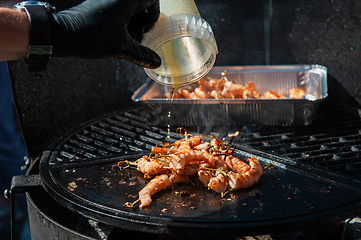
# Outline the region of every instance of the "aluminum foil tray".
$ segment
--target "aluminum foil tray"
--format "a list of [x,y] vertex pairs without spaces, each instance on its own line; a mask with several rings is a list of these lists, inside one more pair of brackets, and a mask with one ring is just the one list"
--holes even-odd
[[327,80],[327,68],[319,65],[274,65],[266,66],[216,66],[206,75],[212,78],[220,79],[223,71],[227,70],[227,79],[236,83],[241,83],[246,86],[248,82],[252,81],[257,91],[261,94],[270,90],[276,90],[278,93],[286,96],[291,88],[299,88],[305,91],[306,95],[301,99],[183,99],[176,99],[172,100],[164,97],[165,93],[171,91],[171,87],[158,84],[152,80],[148,79],[132,96],[133,101],[137,102],[147,109],[148,121],[157,126],[165,126],[170,123],[174,126],[211,126],[234,123],[238,125],[243,125],[256,123],[271,126],[293,126],[310,125],[314,121],[317,111],[320,102],[326,99],[328,95]]

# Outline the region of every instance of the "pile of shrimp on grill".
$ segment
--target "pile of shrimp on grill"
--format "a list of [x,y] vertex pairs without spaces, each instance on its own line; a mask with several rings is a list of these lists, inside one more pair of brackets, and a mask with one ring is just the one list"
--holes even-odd
[[[124,161],[119,162],[118,166],[123,169],[122,165],[126,162],[127,166],[135,165],[139,171],[145,174],[145,176],[151,178],[147,185],[139,192],[139,198],[136,202],[140,200],[140,209],[150,205],[152,201],[151,196],[156,193],[164,189],[171,187],[172,183],[177,183],[190,181],[189,176],[197,174],[200,181],[205,187],[223,195],[230,191],[243,188],[247,188],[257,183],[263,173],[263,168],[257,159],[253,157],[247,158],[249,165],[238,158],[232,155],[234,151],[231,145],[224,144],[220,139],[212,137],[211,142],[203,142],[201,136],[195,136],[188,134],[184,128],[178,128],[177,133],[185,137],[173,143],[164,142],[159,144],[152,148],[151,153],[140,158],[134,162]],[[134,207],[132,203],[126,203],[125,206]]]

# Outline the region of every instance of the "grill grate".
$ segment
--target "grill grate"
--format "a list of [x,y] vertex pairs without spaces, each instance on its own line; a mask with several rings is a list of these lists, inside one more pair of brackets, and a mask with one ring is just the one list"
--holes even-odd
[[289,159],[297,163],[305,164],[317,169],[338,175],[344,177],[350,177],[361,183],[361,123],[359,111],[355,109],[349,109],[344,107],[330,106],[326,108],[321,108],[314,125],[309,127],[291,128],[277,128],[277,134],[274,129],[260,131],[249,133],[244,133],[237,139],[233,143],[238,146],[255,149],[281,157]]
[[[53,198],[62,205],[91,219],[120,228],[157,233],[161,228],[163,233],[174,234],[187,228],[191,229],[190,235],[198,236],[229,233],[234,235],[243,234],[266,233],[276,229],[292,231],[317,226],[344,219],[360,213],[360,185],[359,128],[358,111],[341,109],[320,109],[320,116],[314,125],[307,127],[297,127],[237,126],[208,128],[199,126],[195,129],[186,128],[190,133],[197,132],[217,137],[236,146],[235,153],[245,160],[249,156],[257,156],[265,167],[269,162],[279,169],[265,172],[261,182],[248,189],[241,189],[225,199],[202,187],[198,187],[199,182],[195,181],[196,187],[191,184],[173,184],[172,188],[158,193],[152,206],[146,209],[135,209],[131,211],[122,205],[126,202],[132,202],[136,200],[140,190],[145,186],[148,180],[135,169],[131,168],[121,172],[116,163],[124,159],[132,161],[147,153],[154,145],[166,140],[172,142],[183,137],[171,130],[169,140],[167,128],[151,126],[147,121],[147,113],[143,108],[123,112],[89,123],[60,142],[55,149],[44,152],[40,160],[40,176],[44,187]],[[189,191],[194,197],[184,198],[174,194],[181,191]],[[236,129],[242,132],[238,136],[231,135]],[[322,119],[329,119],[326,125]]]
[[[124,112],[87,126],[68,138],[57,147],[58,155],[56,160],[61,163],[86,160],[97,158],[117,156],[127,155],[139,153],[149,150],[155,145],[164,140],[169,135],[165,130],[148,125],[142,117],[144,113],[142,109],[137,109],[130,112]],[[181,137],[174,133],[170,133],[170,138],[166,141],[174,141]]]
[[[334,106],[320,109],[317,120],[312,126],[304,127],[279,127],[253,126],[243,127],[239,135],[231,143],[240,149],[253,149],[321,170],[325,172],[352,179],[361,183],[361,122],[358,110]],[[136,109],[131,111],[120,113],[92,124],[80,130],[62,143],[57,148],[58,154],[56,160],[63,163],[90,159],[134,154],[149,150],[156,144],[165,140],[168,135],[168,131],[149,125],[144,118],[145,112],[141,109]],[[171,131],[169,141],[174,141],[182,137]]]

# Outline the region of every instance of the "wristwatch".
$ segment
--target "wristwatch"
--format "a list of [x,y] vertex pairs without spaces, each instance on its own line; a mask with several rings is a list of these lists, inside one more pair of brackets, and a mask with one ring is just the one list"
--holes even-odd
[[25,60],[27,62],[30,72],[44,71],[46,68],[52,53],[51,36],[50,24],[49,19],[49,13],[55,12],[55,8],[50,5],[49,3],[40,1],[24,1],[17,4],[13,6],[18,10],[26,12],[29,19],[30,25],[30,36],[29,41],[28,52],[27,56]]

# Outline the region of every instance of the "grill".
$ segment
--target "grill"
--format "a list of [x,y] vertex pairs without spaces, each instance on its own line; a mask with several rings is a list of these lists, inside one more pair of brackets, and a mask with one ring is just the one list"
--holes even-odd
[[[124,203],[135,199],[138,192],[146,182],[142,175],[132,169],[120,170],[116,162],[125,159],[131,160],[148,153],[152,146],[166,139],[168,132],[167,126],[155,126],[150,124],[148,112],[131,101],[132,94],[145,80],[144,71],[128,62],[114,59],[98,60],[84,60],[72,58],[52,59],[47,71],[35,74],[29,74],[23,61],[8,62],[17,112],[25,142],[32,161],[27,174],[13,178],[11,195],[26,192],[31,232],[34,239],[55,236],[66,239],[110,239],[137,237],[155,238],[159,237],[210,238],[229,238],[250,235],[270,234],[276,239],[284,239],[296,232],[302,232],[303,239],[330,239],[332,234],[341,236],[345,219],[361,216],[361,162],[360,158],[361,132],[360,108],[358,103],[359,69],[351,63],[353,55],[343,47],[359,48],[357,41],[351,43],[345,36],[355,36],[348,26],[350,12],[343,9],[354,9],[354,5],[341,1],[336,1],[331,5],[325,1],[312,2],[304,1],[282,3],[275,1],[262,1],[264,13],[260,12],[258,2],[220,4],[216,1],[196,1],[202,16],[209,21],[216,35],[218,46],[223,55],[217,56],[217,65],[283,64],[290,63],[320,64],[328,68],[329,98],[320,104],[315,121],[309,126],[296,126],[280,127],[255,124],[206,126],[186,126],[190,133],[201,133],[219,138],[235,146],[235,153],[242,159],[254,155],[263,165],[271,163],[279,169],[267,170],[258,183],[251,188],[230,193],[223,198],[201,186],[195,180],[195,186],[188,184],[175,184],[170,188],[156,194],[150,207],[132,210],[122,207]],[[177,126],[172,126],[169,142],[181,137],[173,132]],[[334,16],[327,23],[321,16]],[[237,131],[238,135],[233,138],[227,135]],[[335,47],[329,48],[331,42],[340,43]],[[190,192],[184,195],[176,193]],[[335,233],[330,233],[331,226]]]
[[[339,107],[331,105],[321,109],[315,125],[311,127],[296,127],[274,128],[262,126],[253,126],[243,127],[239,135],[233,139],[226,139],[238,149],[283,160],[291,164],[316,169],[321,172],[347,179],[359,184],[361,180],[361,167],[359,159],[361,155],[361,137],[360,132],[361,122],[358,109]],[[57,155],[53,157],[50,163],[65,163],[117,156],[124,156],[142,153],[151,149],[154,145],[165,140],[168,135],[167,129],[155,127],[148,124],[145,119],[146,114],[141,108],[115,115],[90,125],[73,135],[56,147]],[[204,134],[222,138],[227,137],[227,132],[200,132]],[[180,138],[173,129],[170,141],[174,141]]]
[[[40,162],[40,178],[43,186],[53,199],[65,208],[78,213],[87,220],[99,222],[109,228],[112,234],[123,229],[151,234],[163,234],[190,237],[222,237],[226,231],[229,236],[237,236],[289,232],[335,224],[351,216],[356,216],[361,213],[360,198],[360,136],[359,127],[360,121],[357,110],[337,107],[330,108],[326,105],[321,110],[313,128],[318,131],[310,133],[310,127],[268,127],[252,125],[241,129],[241,133],[235,137],[228,137],[226,132],[197,130],[205,134],[221,138],[237,147],[235,152],[241,159],[250,156],[256,156],[263,164],[271,163],[279,169],[266,171],[259,183],[249,189],[237,191],[223,198],[211,192],[196,182],[196,187],[189,184],[176,184],[170,189],[156,194],[151,207],[144,210],[137,209],[132,211],[123,206],[124,202],[135,201],[140,190],[147,182],[137,170],[119,170],[116,163],[121,160],[134,160],[149,152],[152,146],[166,139],[169,134],[166,128],[159,128],[146,123],[146,113],[141,108],[120,112],[88,124],[67,137],[52,150],[43,152]],[[174,141],[182,137],[171,131],[169,141]],[[176,195],[180,192],[188,192],[196,197]],[[329,124],[323,124],[326,118]]]

